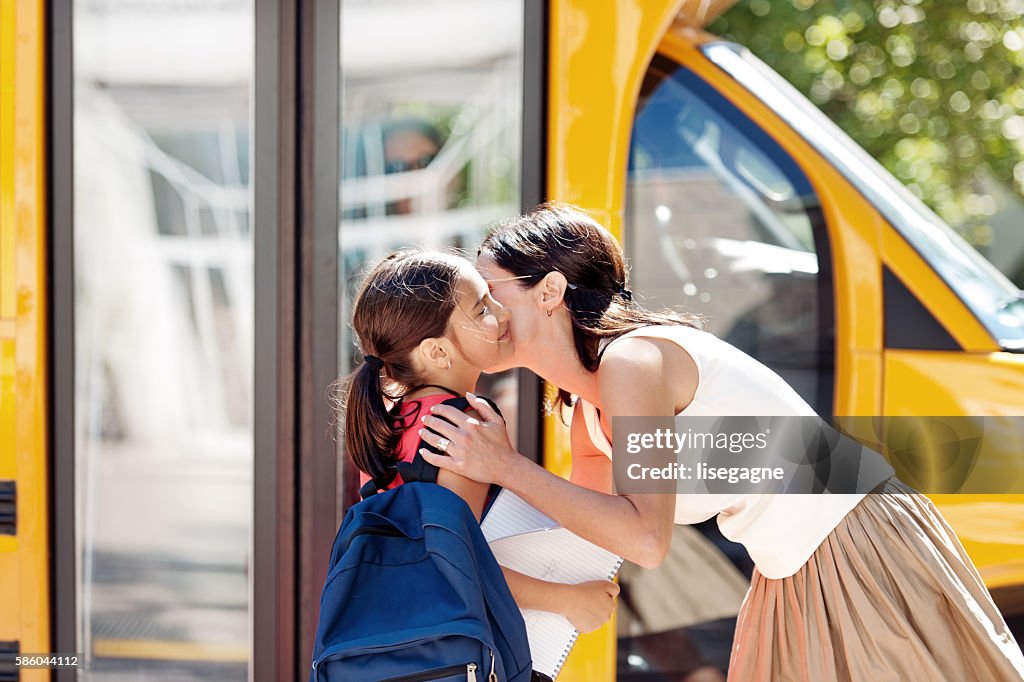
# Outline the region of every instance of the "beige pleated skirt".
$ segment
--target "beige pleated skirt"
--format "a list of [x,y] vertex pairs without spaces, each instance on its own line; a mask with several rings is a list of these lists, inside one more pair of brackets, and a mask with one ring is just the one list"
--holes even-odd
[[929,499],[892,477],[851,511],[795,575],[782,579],[766,579],[755,570],[750,590],[739,613],[728,677],[730,682],[787,681],[954,682],[1024,680],[1024,657],[962,545]]

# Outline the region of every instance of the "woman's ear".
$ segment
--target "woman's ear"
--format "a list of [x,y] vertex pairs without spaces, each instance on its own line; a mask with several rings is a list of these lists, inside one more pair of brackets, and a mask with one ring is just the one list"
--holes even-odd
[[451,355],[447,347],[446,340],[438,337],[431,337],[422,340],[416,349],[420,360],[426,368],[435,369],[446,369],[450,367],[451,361]]
[[550,317],[551,312],[562,304],[568,284],[566,277],[561,273],[557,271],[553,271],[546,274],[540,282],[537,288],[540,292],[541,304]]

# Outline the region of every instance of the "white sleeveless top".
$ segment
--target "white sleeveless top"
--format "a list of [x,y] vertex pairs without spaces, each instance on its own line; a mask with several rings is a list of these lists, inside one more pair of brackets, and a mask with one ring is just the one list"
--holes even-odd
[[[744,545],[762,575],[773,580],[791,576],[799,570],[826,537],[865,495],[859,494],[689,494],[677,496],[675,524],[694,524],[716,516],[723,536]],[[636,330],[618,338],[639,337],[671,340],[686,350],[696,364],[699,380],[692,402],[676,416],[815,416],[814,410],[775,372],[735,347],[706,332],[686,326],[652,326]],[[593,405],[581,399],[582,411],[590,437],[595,445],[611,459],[612,448],[601,427],[599,416]],[[872,487],[888,477],[883,475]]]

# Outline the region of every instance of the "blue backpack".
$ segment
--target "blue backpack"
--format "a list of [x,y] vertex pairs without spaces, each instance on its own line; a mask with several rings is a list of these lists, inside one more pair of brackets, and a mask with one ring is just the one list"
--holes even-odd
[[413,468],[401,469],[406,483],[381,494],[373,494],[348,510],[335,541],[321,600],[310,682],[531,682],[532,664],[524,620],[469,506],[457,494],[423,479],[437,479],[420,457]]

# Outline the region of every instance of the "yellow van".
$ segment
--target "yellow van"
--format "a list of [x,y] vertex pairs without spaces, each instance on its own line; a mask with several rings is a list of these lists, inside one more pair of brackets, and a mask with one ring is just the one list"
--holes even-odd
[[[823,415],[970,415],[1009,416],[1024,415],[1024,302],[1013,285],[780,76],[742,46],[721,40],[701,29],[732,2],[593,3],[569,0],[552,4],[549,63],[548,196],[581,205],[619,233],[631,262],[633,286],[649,305],[674,305],[707,315],[710,330],[775,368]],[[970,553],[1003,613],[1010,616],[1024,611],[1024,495],[947,495],[934,497]],[[618,679],[655,670],[686,673],[659,665],[658,645],[643,645],[660,630],[660,646],[683,652],[685,639],[706,640],[706,622],[716,623],[726,608],[670,623],[635,615],[627,603],[619,609]],[[614,627],[584,638],[570,657],[563,680],[615,679]],[[546,462],[563,475],[570,469],[559,424],[547,424]],[[649,579],[640,589],[664,591],[672,579]],[[721,600],[735,603],[736,594],[723,589]],[[1006,476],[1022,475],[1017,462]]]

